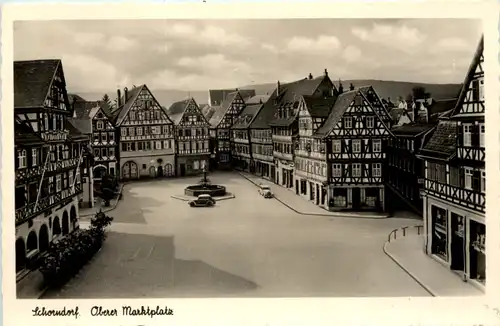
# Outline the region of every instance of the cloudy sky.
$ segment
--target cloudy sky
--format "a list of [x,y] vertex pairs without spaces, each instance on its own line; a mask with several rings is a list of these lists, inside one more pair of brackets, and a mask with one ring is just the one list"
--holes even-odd
[[146,83],[151,89],[204,90],[211,88],[235,87],[259,83],[296,80],[305,77],[310,72],[314,75],[320,74],[327,68],[332,79],[372,79],[410,81],[436,83],[462,83],[481,33],[480,21],[473,20],[445,19],[429,19],[379,20],[329,19],[291,20],[184,20],[32,21],[16,22],[14,26],[14,60],[62,58],[68,87],[72,91],[93,92]]

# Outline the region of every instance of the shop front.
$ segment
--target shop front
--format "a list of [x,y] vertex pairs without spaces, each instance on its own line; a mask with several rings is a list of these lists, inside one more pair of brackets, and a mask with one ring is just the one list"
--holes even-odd
[[484,216],[480,213],[450,203],[434,197],[426,197],[427,204],[424,213],[424,222],[426,226],[426,252],[432,257],[477,286],[481,289],[484,289],[486,277],[485,268],[486,255],[485,254],[485,233]]
[[[358,211],[368,210],[379,211],[384,210],[384,187],[338,187],[330,185],[328,189],[328,207],[333,210],[341,210],[346,209]],[[318,188],[316,193],[321,195],[324,193]]]

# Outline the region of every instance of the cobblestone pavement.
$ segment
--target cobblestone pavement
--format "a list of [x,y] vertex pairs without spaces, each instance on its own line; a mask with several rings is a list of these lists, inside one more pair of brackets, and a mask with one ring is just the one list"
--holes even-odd
[[265,199],[259,195],[255,186],[236,173],[210,175],[211,182],[223,184],[236,198],[218,202],[214,208],[190,208],[186,202],[169,197],[182,192],[185,186],[200,179],[191,178],[135,183],[124,186],[124,199],[110,215],[115,218],[107,240],[99,253],[63,290],[46,293],[45,298],[109,298],[142,297],[232,297],[333,296],[428,296],[428,293],[383,253],[382,246],[391,229],[419,223],[415,219],[397,218],[373,220],[367,219],[345,219],[336,217],[300,215],[273,199]]

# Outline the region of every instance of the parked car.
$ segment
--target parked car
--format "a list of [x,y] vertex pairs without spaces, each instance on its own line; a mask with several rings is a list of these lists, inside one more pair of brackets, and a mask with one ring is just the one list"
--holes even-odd
[[188,202],[191,207],[210,207],[214,205],[215,204],[215,200],[209,195],[207,194],[203,194],[201,195],[200,195],[195,199]]
[[273,194],[270,188],[270,186],[261,184],[259,188],[259,194],[263,196],[265,198],[273,198]]

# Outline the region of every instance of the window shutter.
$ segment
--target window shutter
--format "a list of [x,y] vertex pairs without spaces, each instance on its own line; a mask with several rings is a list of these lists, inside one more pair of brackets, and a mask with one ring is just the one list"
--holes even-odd
[[465,171],[462,167],[460,170],[459,168],[459,187],[464,188],[465,186]]
[[457,128],[457,132],[458,144],[459,147],[463,146],[463,139],[464,135],[463,130],[464,126],[463,125],[459,125]]
[[472,80],[472,87],[473,97],[473,101],[478,101],[479,99],[479,82],[478,80],[474,80],[473,82]]
[[472,131],[471,136],[471,142],[472,146],[479,146],[479,125],[473,124],[471,127]]
[[472,189],[475,191],[479,192],[480,190],[480,171],[475,170],[473,171],[472,180]]

